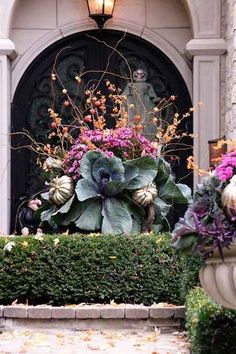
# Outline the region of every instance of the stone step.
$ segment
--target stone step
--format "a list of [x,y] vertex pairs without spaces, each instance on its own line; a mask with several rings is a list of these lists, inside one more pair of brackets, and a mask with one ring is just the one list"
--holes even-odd
[[52,307],[54,306],[28,306],[22,305],[0,306],[0,327],[1,331],[23,328],[53,328],[75,330],[84,330],[91,329],[95,330],[116,329],[152,329],[156,327],[160,328],[164,332],[170,332],[180,330],[183,326],[185,315],[185,310],[184,306],[166,306],[154,305],[150,306],[136,305],[101,305],[87,305]]

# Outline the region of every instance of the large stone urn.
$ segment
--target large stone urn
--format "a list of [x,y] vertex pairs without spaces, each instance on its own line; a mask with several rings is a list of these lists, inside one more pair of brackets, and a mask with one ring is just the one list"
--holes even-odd
[[236,244],[234,244],[228,249],[224,249],[224,260],[221,259],[219,252],[215,252],[213,256],[205,261],[205,265],[201,268],[200,273],[200,281],[203,288],[212,299],[217,303],[231,309],[236,309]]

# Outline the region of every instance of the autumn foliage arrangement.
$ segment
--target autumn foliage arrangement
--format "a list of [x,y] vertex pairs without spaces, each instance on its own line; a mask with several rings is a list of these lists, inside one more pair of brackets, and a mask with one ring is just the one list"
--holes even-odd
[[[180,117],[176,109],[174,95],[160,100],[151,111],[145,113],[145,122],[149,119],[156,128],[155,138],[150,140],[143,122],[144,118],[136,113],[130,116],[127,110],[128,103],[125,95],[108,80],[102,78],[106,91],[104,95],[95,83],[84,87],[84,95],[81,104],[77,105],[77,98],[72,96],[65,86],[56,70],[56,63],[51,74],[52,91],[55,84],[59,86],[64,97],[63,106],[70,109],[71,115],[70,125],[63,120],[63,109],[59,114],[53,104],[48,109],[51,130],[46,144],[33,142],[31,147],[38,155],[38,163],[42,168],[47,185],[46,190],[41,196],[43,203],[37,214],[43,229],[54,232],[64,230],[86,232],[99,232],[113,234],[144,232],[153,230],[157,232],[169,230],[168,214],[174,203],[183,204],[188,204],[191,198],[191,191],[189,187],[176,181],[170,165],[165,158],[165,149],[167,144],[178,141],[187,134],[181,132],[180,127],[182,120],[189,116],[190,112]],[[172,116],[168,121],[163,118],[162,111],[173,105]],[[74,79],[80,89],[83,84],[83,73],[75,74]]]

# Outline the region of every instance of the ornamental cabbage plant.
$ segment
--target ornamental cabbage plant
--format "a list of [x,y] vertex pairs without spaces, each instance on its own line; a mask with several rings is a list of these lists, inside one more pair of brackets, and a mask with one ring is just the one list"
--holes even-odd
[[236,152],[231,152],[224,155],[221,162],[214,171],[209,174],[203,181],[203,183],[198,185],[193,197],[193,201],[189,206],[183,218],[176,224],[172,234],[174,247],[180,252],[189,254],[194,253],[201,254],[206,257],[210,255],[214,249],[218,249],[223,258],[223,248],[227,247],[236,240],[236,185],[235,181],[236,171]]
[[136,202],[132,197],[132,193],[149,184],[154,182],[157,187],[158,193],[150,206],[153,216],[151,221],[150,230],[160,231],[169,230],[167,216],[173,203],[187,204],[191,198],[191,192],[190,188],[182,184],[176,184],[169,164],[161,158],[155,159],[150,156],[145,156],[131,160],[123,161],[117,157],[107,157],[104,153],[97,151],[90,151],[85,154],[80,163],[80,178],[75,184],[75,192],[71,198],[62,206],[57,206],[51,202],[47,194],[43,196],[47,200],[40,212],[42,224],[49,226],[53,230],[59,229],[64,227],[85,232],[99,232],[111,234],[127,234],[143,231],[143,225],[148,214],[149,210]]

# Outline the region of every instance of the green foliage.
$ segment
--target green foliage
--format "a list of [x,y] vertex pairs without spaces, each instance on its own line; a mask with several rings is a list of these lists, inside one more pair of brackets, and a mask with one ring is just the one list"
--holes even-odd
[[187,297],[186,308],[187,306],[186,317],[188,334],[192,344],[192,354],[221,354],[236,353],[236,311],[227,309],[213,302],[204,292],[201,288],[194,288]]
[[[118,303],[142,303],[149,305],[155,302],[168,302],[178,304],[184,304],[185,296],[190,287],[197,284],[197,276],[199,268],[196,257],[192,259],[177,255],[171,244],[170,234],[150,234],[122,236],[91,234],[89,235],[63,235],[45,236],[41,238],[23,237],[0,238],[0,304],[8,304],[17,299],[20,303],[27,301],[31,304],[49,303],[54,305],[73,304],[82,302],[95,303],[105,303],[114,300]],[[14,242],[11,250],[7,250],[10,242]]]
[[[144,207],[133,200],[132,195],[133,191],[141,188],[155,181],[159,195],[153,201],[153,206],[156,215],[152,227],[153,231],[169,231],[169,225],[167,219],[167,215],[173,203],[186,204],[191,200],[191,189],[187,186],[180,184],[176,184],[172,175],[170,165],[161,158],[154,160],[151,156],[146,156],[126,161],[125,162],[116,157],[108,158],[100,152],[94,151],[89,151],[83,157],[80,164],[80,177],[75,187],[75,195],[62,206],[58,207],[47,201],[37,215],[41,213],[41,217],[42,227],[47,230],[48,225],[53,229],[59,230],[62,225],[69,226],[73,231],[98,232],[113,234],[131,234],[137,232],[141,232],[143,223],[146,215],[146,211]],[[44,193],[44,198],[47,198]]]

